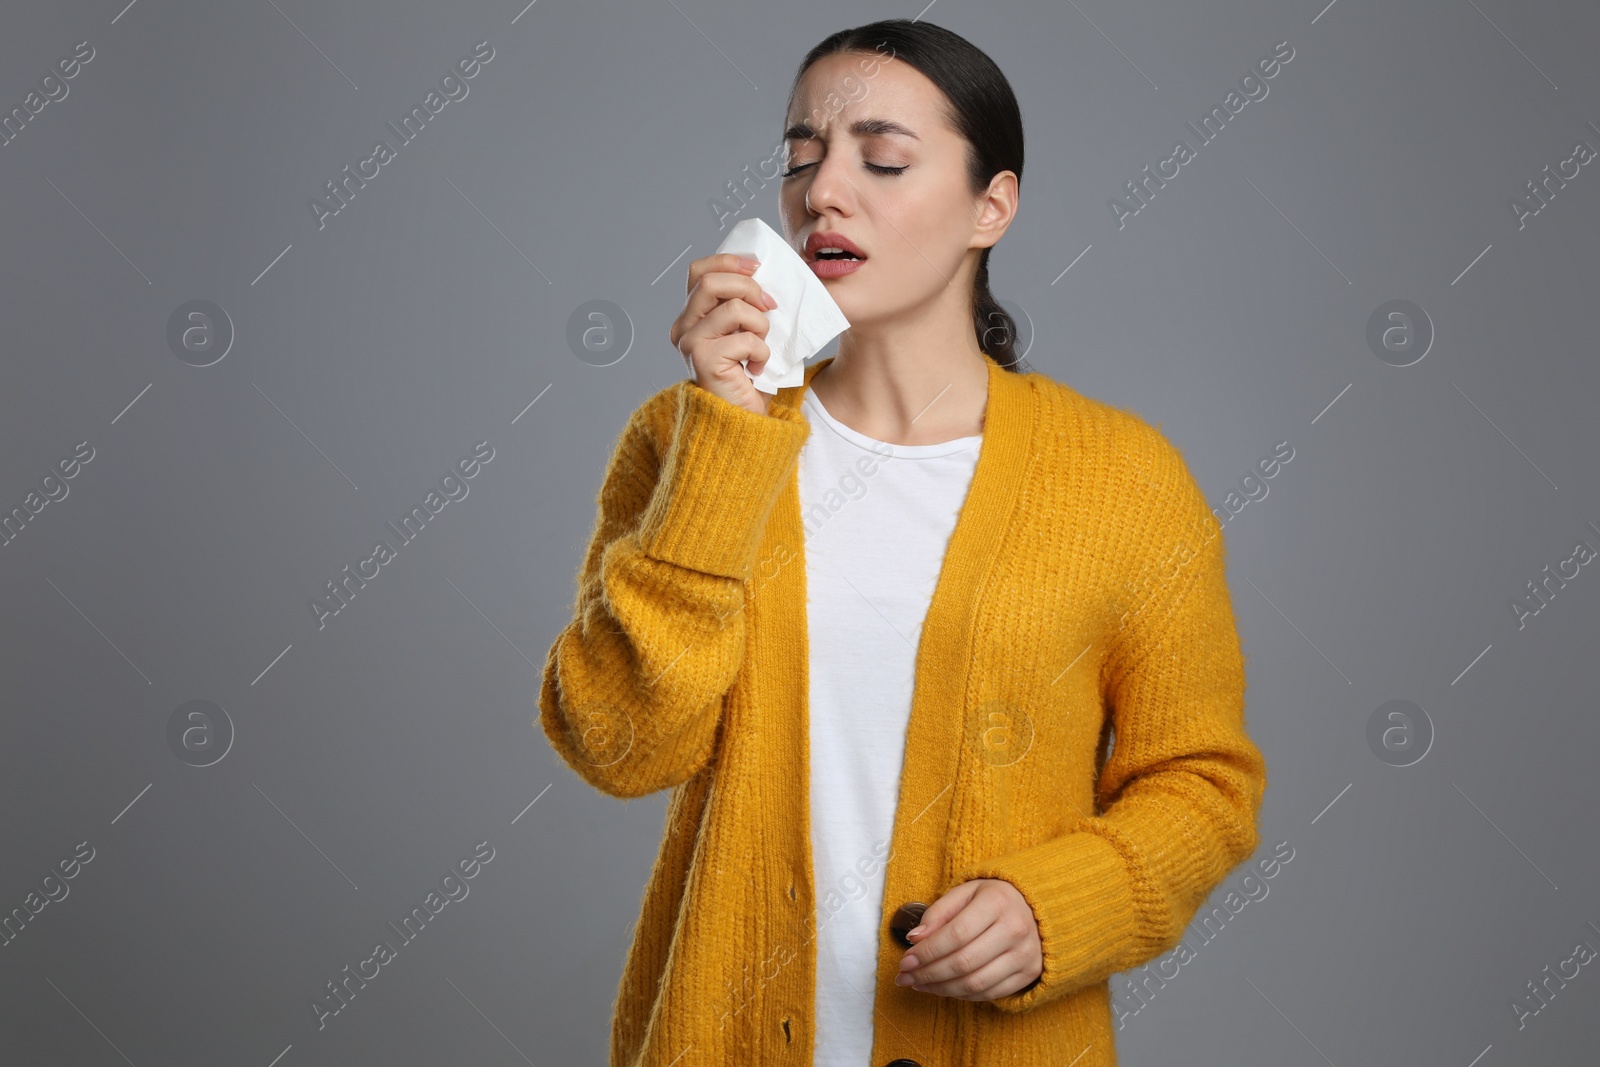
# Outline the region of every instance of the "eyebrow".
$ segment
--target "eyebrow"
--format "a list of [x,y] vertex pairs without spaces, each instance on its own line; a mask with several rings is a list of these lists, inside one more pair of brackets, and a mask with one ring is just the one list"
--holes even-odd
[[[885,135],[899,135],[921,140],[914,132],[900,123],[886,119],[868,119],[858,119],[850,125],[849,130],[858,137]],[[784,140],[802,140],[814,138],[818,133],[808,122],[799,122],[792,125],[785,131]]]

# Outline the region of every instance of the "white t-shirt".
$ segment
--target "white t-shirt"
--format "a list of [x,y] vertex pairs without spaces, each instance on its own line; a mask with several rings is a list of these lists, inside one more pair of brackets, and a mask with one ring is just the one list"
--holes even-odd
[[895,817],[913,689],[917,644],[947,547],[977,463],[982,434],[929,445],[897,445],[878,441],[837,422],[808,389],[800,406],[812,428],[800,455],[799,492],[805,543],[809,653],[810,804],[818,930],[814,1067],[861,1067],[870,1061],[885,864]]

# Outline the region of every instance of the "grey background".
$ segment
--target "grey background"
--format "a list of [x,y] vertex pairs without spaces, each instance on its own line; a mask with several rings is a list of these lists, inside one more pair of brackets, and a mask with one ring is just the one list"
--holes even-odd
[[[611,1002],[661,826],[665,794],[623,804],[590,790],[555,758],[536,723],[539,666],[568,613],[602,470],[628,412],[684,371],[665,334],[683,302],[685,266],[722,239],[708,200],[772,151],[795,65],[828,31],[918,11],[915,4],[558,3],[113,2],[6,5],[0,43],[0,109],[11,110],[82,39],[96,56],[0,155],[5,357],[0,385],[0,510],[9,513],[84,439],[96,455],[0,554],[6,692],[0,748],[0,913],[19,906],[82,840],[96,855],[0,955],[0,1062],[38,1064],[603,1063]],[[1583,940],[1600,947],[1594,794],[1597,576],[1590,565],[1521,630],[1508,602],[1600,525],[1594,320],[1600,179],[1592,162],[1520,231],[1507,202],[1581,140],[1600,148],[1600,14],[1593,5],[1456,2],[941,3],[925,14],[989,51],[1017,89],[1029,135],[1020,218],[992,257],[993,290],[1032,323],[1031,366],[1163,426],[1216,506],[1279,440],[1296,455],[1226,527],[1233,594],[1249,670],[1248,724],[1270,767],[1259,856],[1287,840],[1296,858],[1117,1035],[1123,1063],[1503,1065],[1593,1062],[1600,977],[1591,964],[1519,1032],[1509,1001]],[[1106,201],[1169,147],[1281,40],[1296,50],[1269,88],[1120,231]],[[496,51],[469,87],[320,231],[307,205],[483,39]],[[308,1003],[484,839],[496,856],[349,1006],[320,1030]],[[307,605],[483,439],[496,458],[321,631]],[[1422,306],[1437,334],[1420,363],[1389,366],[1365,342],[1368,317],[1393,298]],[[168,317],[195,298],[222,306],[237,332],[226,358],[195,368],[166,345]],[[1425,708],[1435,736],[1420,763],[1392,767],[1367,745],[1368,718],[1394,698]],[[189,766],[167,742],[173,711],[192,699],[223,707],[236,736],[212,766]],[[623,357],[582,360],[565,341],[573,311],[602,298],[623,308],[636,334]],[[744,210],[778,224],[773,182]]]

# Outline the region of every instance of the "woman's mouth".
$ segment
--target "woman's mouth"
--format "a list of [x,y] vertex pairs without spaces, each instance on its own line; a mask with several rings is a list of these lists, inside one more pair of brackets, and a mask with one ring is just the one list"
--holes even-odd
[[865,258],[845,250],[826,246],[816,250],[808,260],[808,264],[819,277],[825,279],[837,278],[855,272],[865,262]]
[[805,260],[817,276],[824,279],[838,278],[858,270],[868,257],[863,249],[846,235],[837,231],[814,231],[807,236],[802,248]]

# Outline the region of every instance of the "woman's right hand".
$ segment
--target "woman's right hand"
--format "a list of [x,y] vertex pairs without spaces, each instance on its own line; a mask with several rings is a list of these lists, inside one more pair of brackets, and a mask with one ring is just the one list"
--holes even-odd
[[[764,339],[770,325],[764,312],[776,307],[776,301],[763,291],[752,275],[760,263],[728,252],[693,260],[688,267],[688,297],[683,311],[673,323],[668,336],[683,356],[693,382],[730,402],[758,414],[769,414],[771,396],[755,388],[750,375],[760,373],[771,353]],[[749,360],[749,374],[739,361]]]

